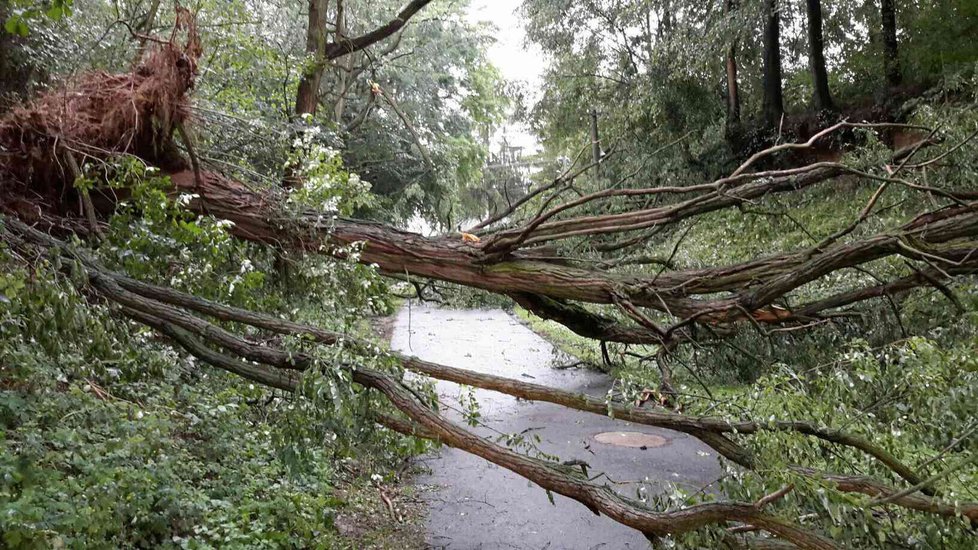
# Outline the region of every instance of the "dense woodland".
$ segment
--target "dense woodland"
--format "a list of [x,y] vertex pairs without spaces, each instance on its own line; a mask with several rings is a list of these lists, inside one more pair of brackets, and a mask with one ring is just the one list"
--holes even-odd
[[[654,548],[974,548],[978,524],[978,60],[978,1],[722,0],[525,0],[519,12],[528,36],[546,55],[542,85],[506,81],[487,53],[497,29],[471,20],[467,1],[237,0],[198,3],[0,0],[0,478],[0,545],[11,548],[94,547],[411,547],[380,522],[353,537],[339,524],[372,513],[359,494],[397,494],[412,458],[441,444],[465,450],[645,534]],[[659,495],[622,495],[564,457],[550,457],[525,438],[486,439],[445,417],[431,380],[444,380],[689,434],[715,450],[727,474],[702,491],[679,485]],[[558,345],[617,379],[606,400],[391,353],[368,319],[390,315],[407,299],[519,309],[543,321]],[[533,129],[543,148],[520,155],[499,145],[499,130],[516,122]]]

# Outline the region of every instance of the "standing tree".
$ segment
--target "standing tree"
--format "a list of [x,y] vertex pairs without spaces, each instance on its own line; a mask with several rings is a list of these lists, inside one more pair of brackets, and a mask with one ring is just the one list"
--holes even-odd
[[[351,38],[341,34],[335,34],[333,42],[327,43],[326,39],[328,22],[328,2],[324,0],[309,0],[306,50],[310,57],[298,86],[295,114],[299,116],[306,114],[315,114],[319,100],[319,89],[327,62],[361,50],[389,37],[402,29],[409,20],[432,0],[412,0],[391,20],[386,24],[360,36]],[[338,0],[336,21],[342,26],[346,19],[343,0]]]
[[774,128],[779,125],[784,112],[782,89],[782,74],[780,44],[780,16],[778,0],[765,0],[764,7],[763,61],[763,118],[765,125],[769,128]]
[[894,87],[900,84],[902,80],[902,76],[898,56],[898,49],[896,25],[896,11],[895,0],[881,0],[881,16],[883,40],[883,47],[885,74],[887,83],[890,87]]
[[[737,41],[735,37],[730,42],[727,48],[725,61],[727,92],[727,128],[728,132],[734,126],[740,123],[740,100],[739,95],[736,54]],[[724,6],[725,12],[728,18],[737,10],[737,0],[726,0]]]
[[312,115],[316,113],[318,103],[319,89],[325,67],[325,53],[327,38],[327,18],[328,4],[327,0],[309,0],[307,15],[308,19],[306,39],[306,53],[310,58],[305,66],[298,88],[295,107],[294,116],[299,117],[307,114]]
[[809,64],[813,81],[813,106],[817,111],[833,110],[834,106],[829,87],[824,52],[823,25],[823,17],[821,5],[821,0],[806,0],[808,25],[807,26],[809,42]]

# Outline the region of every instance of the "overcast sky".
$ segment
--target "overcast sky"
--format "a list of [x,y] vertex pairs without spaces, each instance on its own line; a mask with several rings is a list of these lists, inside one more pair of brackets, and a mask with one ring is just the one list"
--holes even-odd
[[[472,0],[468,12],[469,17],[472,22],[487,21],[492,23],[497,27],[496,37],[497,41],[488,51],[489,60],[498,68],[507,80],[526,82],[528,91],[539,89],[543,70],[545,64],[542,51],[534,45],[526,43],[526,35],[522,20],[516,13],[523,0]],[[537,140],[523,127],[508,127],[503,132],[511,145],[521,145],[531,150],[537,148]]]

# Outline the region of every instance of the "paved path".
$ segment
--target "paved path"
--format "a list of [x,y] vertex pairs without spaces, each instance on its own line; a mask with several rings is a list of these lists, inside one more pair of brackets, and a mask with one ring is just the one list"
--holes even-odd
[[[419,478],[419,483],[436,487],[428,494],[428,545],[438,549],[550,549],[589,550],[648,549],[644,536],[605,517],[597,517],[576,501],[557,495],[552,506],[543,490],[513,473],[458,450],[447,448],[424,459],[432,472]],[[541,438],[538,448],[563,460],[582,459],[591,465],[590,475],[605,472],[613,487],[628,496],[655,491],[666,481],[701,486],[719,477],[719,469],[714,452],[696,440],[678,432],[618,421],[549,404],[520,401],[506,395],[479,390],[474,393],[480,404],[481,420],[497,432],[538,434]],[[581,369],[553,370],[554,363],[565,363],[552,346],[502,310],[447,310],[414,304],[398,313],[392,338],[392,348],[422,358],[464,368],[605,396],[610,385],[609,377]],[[643,449],[602,444],[594,436],[611,431],[639,432],[665,438],[664,447]],[[444,403],[458,408],[459,386],[441,381],[437,387]],[[479,432],[491,436],[493,431],[483,428]]]

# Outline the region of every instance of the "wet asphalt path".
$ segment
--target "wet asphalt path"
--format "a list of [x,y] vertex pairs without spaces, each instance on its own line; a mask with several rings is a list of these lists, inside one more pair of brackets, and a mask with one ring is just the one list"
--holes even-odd
[[[431,472],[419,478],[418,483],[434,487],[425,493],[428,506],[427,538],[430,547],[440,549],[549,549],[648,549],[644,536],[603,516],[599,518],[577,502],[555,494],[553,506],[544,491],[519,476],[459,450],[446,448],[424,460]],[[489,427],[476,430],[483,435],[525,432],[540,435],[539,449],[562,460],[581,459],[590,465],[589,475],[608,474],[601,479],[623,494],[635,498],[639,492],[655,492],[665,482],[681,483],[697,489],[719,477],[720,471],[714,452],[700,442],[681,433],[619,421],[550,404],[527,402],[489,391],[476,390],[482,421]],[[429,360],[472,370],[604,396],[612,383],[606,375],[580,369],[554,370],[553,365],[571,362],[558,356],[552,346],[502,310],[447,310],[414,304],[398,312],[391,343],[393,349]],[[594,436],[611,431],[639,432],[665,438],[665,446],[643,449],[599,443]],[[459,386],[441,381],[437,387],[443,403],[459,409]]]

